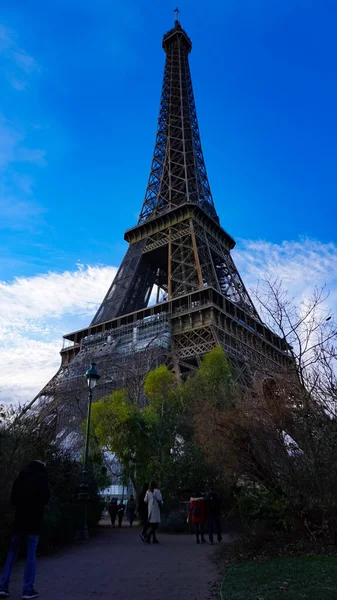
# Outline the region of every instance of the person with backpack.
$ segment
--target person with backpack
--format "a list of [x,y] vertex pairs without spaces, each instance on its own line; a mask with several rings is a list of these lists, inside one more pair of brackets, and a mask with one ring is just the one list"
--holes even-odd
[[219,495],[215,492],[210,492],[207,496],[207,501],[208,528],[209,540],[210,544],[213,544],[213,534],[214,530],[216,531],[218,543],[222,541],[221,528],[221,501]]
[[0,598],[9,597],[9,584],[12,569],[20,547],[21,538],[25,538],[27,546],[27,554],[24,573],[23,592],[22,599],[29,600],[38,597],[38,593],[34,588],[36,565],[36,552],[43,523],[45,506],[48,502],[50,495],[45,463],[35,460],[27,465],[19,474],[13,485],[11,493],[11,502],[15,509],[15,517],[12,536],[9,550],[0,582]]
[[152,481],[149,486],[149,488],[146,493],[144,501],[148,506],[148,521],[151,528],[150,532],[147,536],[145,541],[150,544],[151,542],[151,536],[153,539],[153,544],[159,544],[158,540],[156,536],[156,532],[161,521],[161,512],[160,510],[163,502],[162,495],[155,481]]
[[127,503],[126,509],[127,511],[127,515],[130,525],[131,528],[132,526],[135,518],[136,508],[136,502],[133,495],[131,495]]
[[206,519],[206,507],[204,498],[198,491],[194,496],[190,498],[190,503],[189,510],[190,518],[192,523],[195,527],[196,535],[196,543],[200,545],[200,535],[201,537],[201,543],[206,543],[204,536],[204,527]]

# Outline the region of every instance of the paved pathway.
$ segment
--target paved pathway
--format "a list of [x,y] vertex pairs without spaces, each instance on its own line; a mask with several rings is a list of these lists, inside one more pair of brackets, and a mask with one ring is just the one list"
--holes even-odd
[[[72,546],[51,556],[38,559],[36,586],[40,593],[41,600],[162,600],[206,600],[212,597],[211,586],[217,578],[216,567],[210,557],[217,546],[197,545],[193,536],[158,533],[159,545],[147,545],[140,542],[139,527],[116,529],[106,526],[89,543]],[[11,596],[18,597],[21,591],[23,564],[19,563],[14,570],[11,583]],[[225,537],[224,543],[231,541]]]

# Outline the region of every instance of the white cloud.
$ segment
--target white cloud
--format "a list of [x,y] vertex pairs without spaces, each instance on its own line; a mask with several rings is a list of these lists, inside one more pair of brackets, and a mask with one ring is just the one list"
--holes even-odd
[[86,267],[79,265],[73,272],[53,273],[27,278],[18,278],[9,283],[0,282],[0,362],[2,369],[0,380],[0,402],[28,402],[43,387],[58,369],[60,362],[59,352],[62,346],[62,335],[68,332],[88,325],[116,273],[116,267]]
[[0,354],[2,365],[2,369],[0,385],[0,402],[9,402],[25,404],[33,398],[39,390],[41,390],[58,369],[60,364],[60,358],[58,353],[61,347],[61,343],[59,339],[55,339],[50,341],[40,341],[29,339],[25,336],[20,334],[6,336],[6,331],[0,331],[0,337],[4,338],[8,337],[7,343],[5,347],[0,347]]
[[[78,265],[77,270],[60,273],[53,272],[28,278],[18,278],[11,282],[0,282],[0,362],[2,366],[0,379],[0,401],[27,402],[43,387],[57,370],[60,363],[59,352],[64,334],[88,326],[105,295],[116,272],[116,267]],[[241,241],[233,253],[234,258],[246,285],[255,287],[259,279],[278,276],[283,280],[284,287],[299,300],[311,293],[314,287],[326,284],[331,293],[328,301],[333,312],[337,312],[337,246],[306,239],[298,242],[284,242],[279,245],[263,241]]]
[[9,284],[0,282],[0,308],[1,318],[6,322],[10,321],[15,326],[25,323],[30,319],[40,322],[44,319],[57,318],[65,314],[80,314],[84,316],[90,316],[107,290],[107,286],[116,272],[113,267],[85,267],[79,264],[77,270],[72,272],[67,271],[62,273],[50,273],[29,278],[18,278]]

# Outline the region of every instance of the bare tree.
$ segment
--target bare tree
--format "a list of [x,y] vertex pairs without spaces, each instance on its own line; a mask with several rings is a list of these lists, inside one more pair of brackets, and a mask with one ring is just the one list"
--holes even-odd
[[195,398],[195,426],[197,439],[206,452],[209,460],[221,470],[224,480],[230,482],[234,480],[243,487],[255,485],[268,491],[284,511],[289,524],[309,531],[312,536],[327,530],[335,540],[337,532],[335,501],[337,494],[337,421],[335,412],[336,402],[336,349],[337,333],[333,318],[324,305],[327,295],[324,290],[316,290],[311,298],[302,302],[298,305],[284,293],[279,283],[268,281],[258,291],[259,301],[269,322],[287,342],[292,355],[295,374],[292,370],[263,380],[256,381],[248,388],[243,388],[235,406],[228,407],[225,400],[200,396]]
[[337,327],[333,316],[326,305],[329,294],[324,287],[315,289],[311,296],[298,303],[285,292],[279,280],[269,280],[263,280],[255,291],[254,295],[269,326],[273,329],[287,342],[290,354],[293,358],[298,380],[309,396],[313,396],[329,412],[335,415],[337,383]]

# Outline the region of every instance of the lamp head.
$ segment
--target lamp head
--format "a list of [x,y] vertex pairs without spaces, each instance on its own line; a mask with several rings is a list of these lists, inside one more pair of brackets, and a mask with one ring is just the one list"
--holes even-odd
[[96,368],[96,362],[95,364],[94,362],[90,364],[90,366],[85,375],[87,379],[88,386],[90,390],[93,390],[96,385],[98,380],[100,377]]

